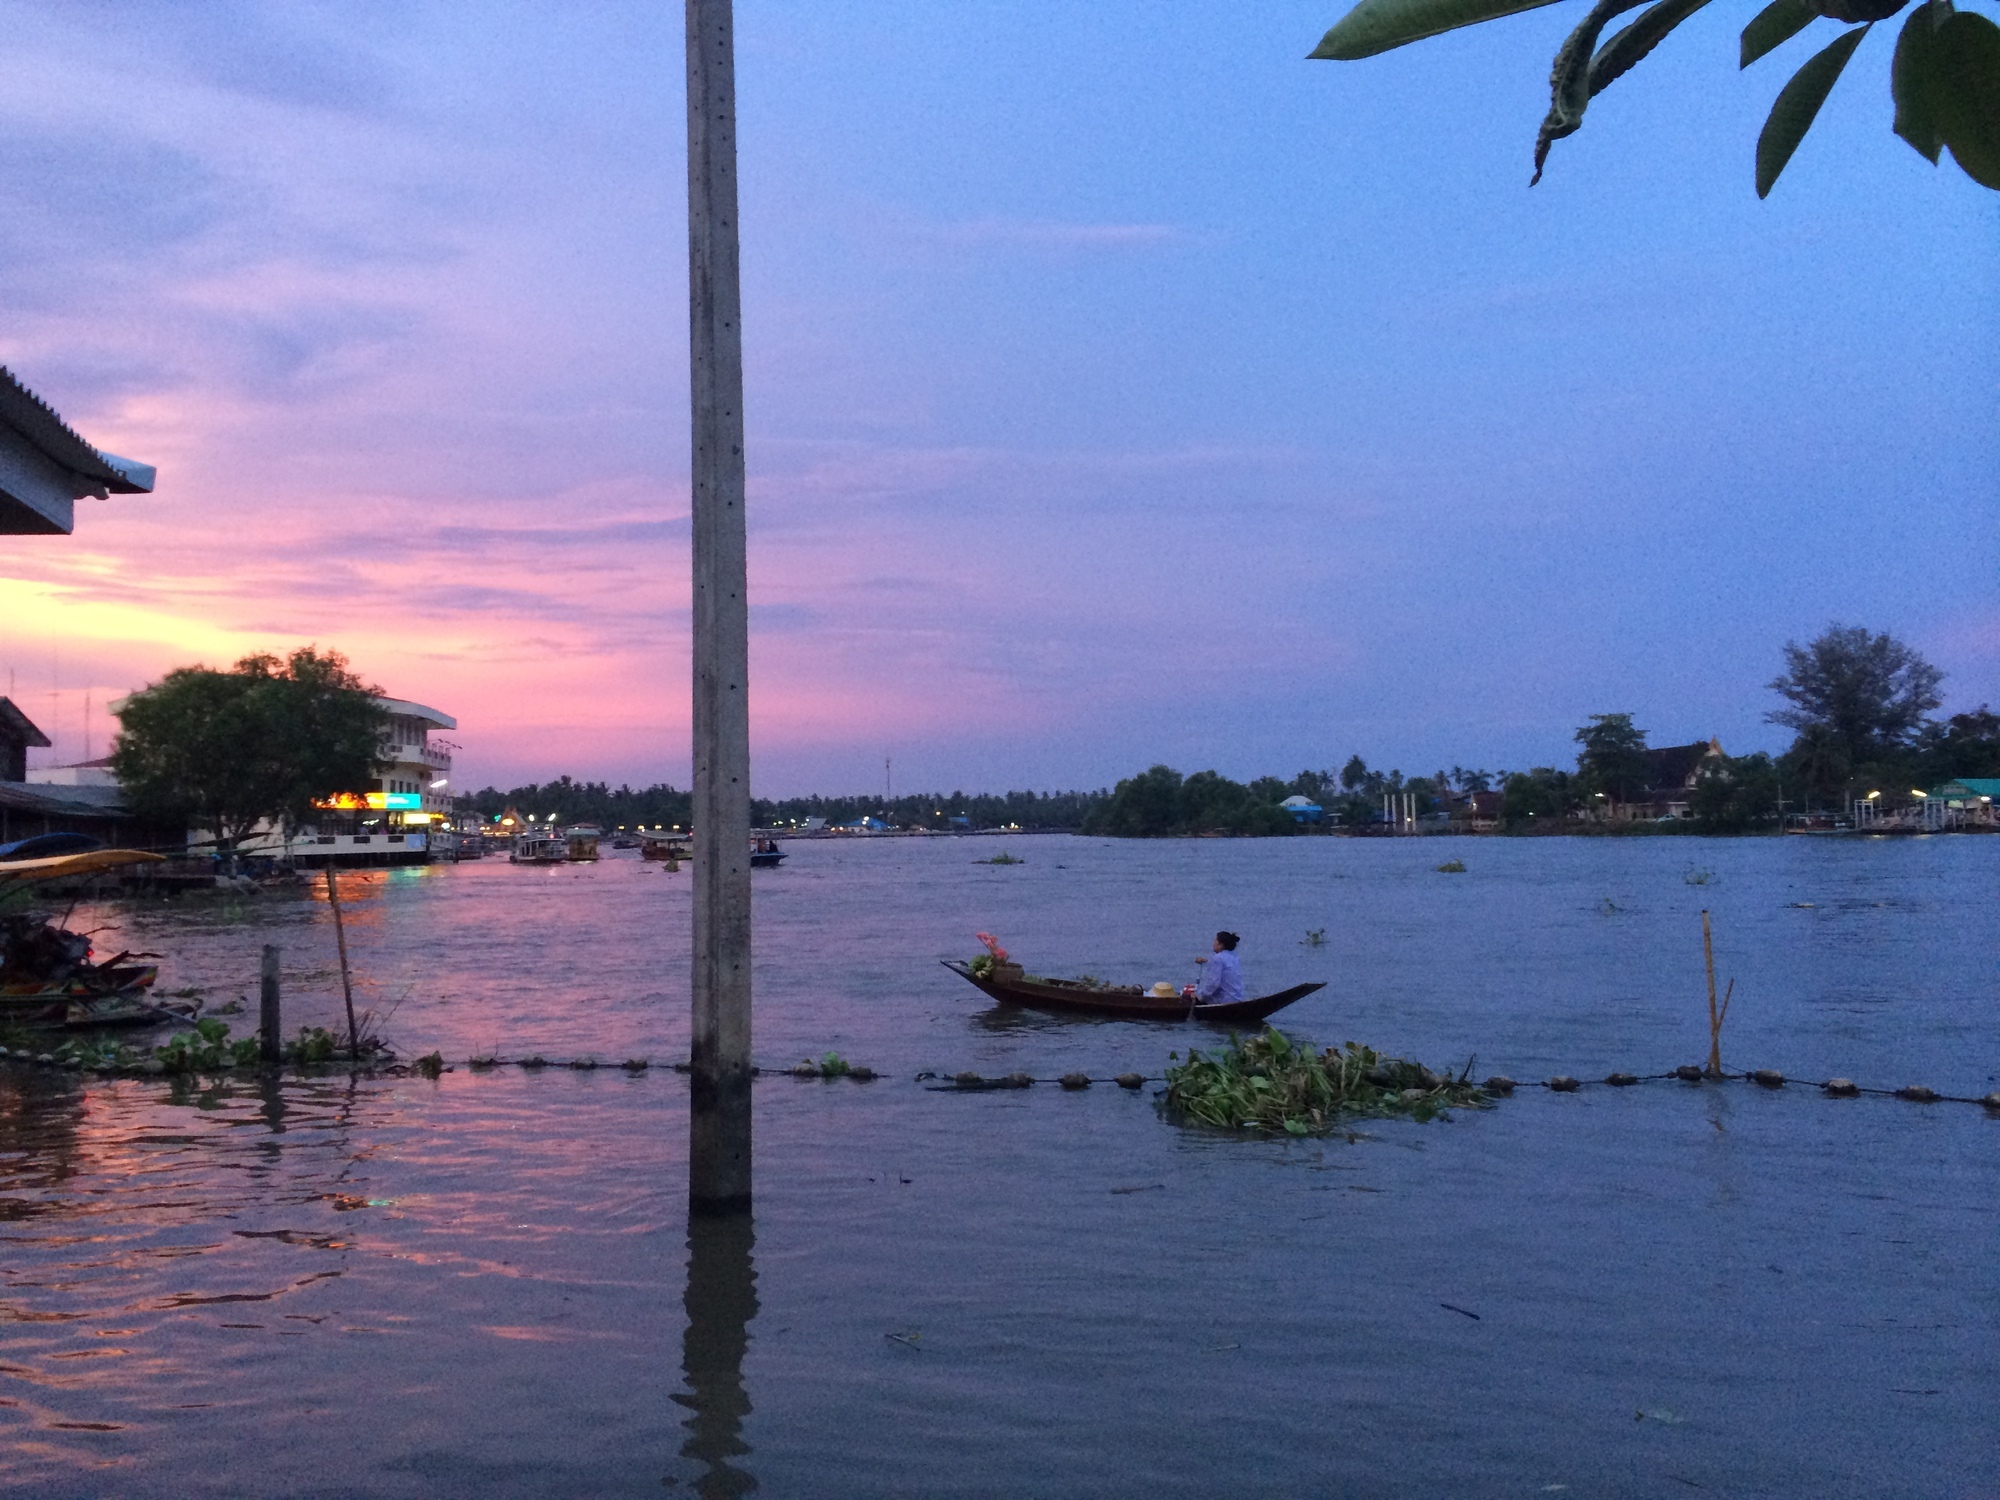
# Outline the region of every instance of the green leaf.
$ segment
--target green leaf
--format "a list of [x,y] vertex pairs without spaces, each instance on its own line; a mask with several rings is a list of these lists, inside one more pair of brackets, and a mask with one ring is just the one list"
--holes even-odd
[[1819,13],[1802,0],[1773,0],[1745,28],[1741,35],[1739,68],[1744,68],[1792,37],[1818,17]]
[[1660,0],[1613,36],[1592,58],[1588,75],[1590,97],[1594,97],[1638,63],[1674,28],[1705,5],[1709,0]]
[[1873,24],[1853,28],[1808,60],[1782,89],[1759,136],[1756,153],[1756,190],[1760,199],[1766,197],[1810,127],[1856,47]]
[[1937,118],[1936,93],[1945,82],[1938,65],[1939,53],[1936,38],[1939,23],[1953,11],[1949,0],[1936,0],[1913,9],[1899,35],[1891,68],[1891,87],[1896,109],[1893,131],[1936,166],[1944,143]]
[[1326,34],[1309,57],[1316,59],[1352,60],[1375,55],[1443,32],[1555,3],[1555,0],[1362,0]]
[[1599,0],[1564,41],[1554,60],[1551,77],[1551,107],[1538,133],[1531,186],[1538,183],[1552,143],[1575,132],[1581,125],[1591,95],[1590,68],[1603,27],[1618,14],[1638,7],[1644,0]]
[[2000,191],[2000,27],[1980,14],[1959,11],[1945,19],[1936,32],[1937,68],[1944,85],[1932,95],[1940,133],[1959,167],[1983,186]]

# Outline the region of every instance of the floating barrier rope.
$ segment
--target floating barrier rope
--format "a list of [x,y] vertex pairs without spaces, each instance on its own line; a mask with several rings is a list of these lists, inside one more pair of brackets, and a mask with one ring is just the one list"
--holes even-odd
[[[1979,1097],[1944,1094],[1919,1083],[1890,1088],[1864,1086],[1842,1076],[1816,1081],[1789,1078],[1778,1070],[1758,1069],[1714,1075],[1696,1065],[1683,1065],[1670,1071],[1643,1075],[1614,1071],[1600,1080],[1584,1080],[1565,1074],[1523,1083],[1504,1075],[1490,1076],[1481,1086],[1490,1097],[1507,1098],[1526,1087],[1564,1094],[1599,1088],[1626,1088],[1651,1083],[1749,1083],[1774,1092],[1793,1085],[1815,1089],[1828,1098],[1883,1097],[1918,1103],[1972,1103],[2000,1115],[2000,1089]],[[590,1054],[559,1061],[534,1054],[514,1059],[481,1054],[456,1065],[433,1053],[413,1061],[337,1058],[289,1067],[307,1077],[337,1068],[370,1075],[436,1077],[461,1065],[476,1073],[511,1068],[532,1072],[548,1070],[649,1072],[654,1065],[647,1057],[607,1063]],[[1102,1077],[1079,1071],[1043,1078],[1023,1072],[989,1076],[973,1071],[947,1073],[925,1070],[911,1079],[931,1092],[966,1093],[1016,1090],[1051,1084],[1072,1092],[1107,1083],[1132,1092],[1165,1078],[1131,1071]],[[0,1062],[71,1072],[120,1077],[161,1076],[166,1070],[148,1060],[112,1067],[94,1066],[73,1055],[0,1046]],[[835,1059],[822,1065],[806,1061],[787,1067],[754,1067],[751,1074],[760,1079],[788,1078],[869,1083],[884,1078],[875,1069]],[[256,1076],[257,1066],[197,1070],[200,1077]],[[692,1072],[691,1063],[678,1061],[660,1066],[679,1075]]]

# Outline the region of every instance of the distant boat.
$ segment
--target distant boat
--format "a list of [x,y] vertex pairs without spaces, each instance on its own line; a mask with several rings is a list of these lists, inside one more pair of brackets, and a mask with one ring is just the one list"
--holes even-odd
[[524,834],[516,836],[509,858],[511,864],[548,865],[566,863],[569,857],[567,838],[548,833]]
[[1325,982],[1308,982],[1267,996],[1226,1003],[1199,1003],[1183,995],[1157,996],[1137,986],[1103,986],[1070,979],[1028,978],[1014,965],[1006,965],[997,973],[975,974],[968,963],[946,959],[944,965],[999,1002],[1043,1010],[1118,1018],[1233,1025],[1255,1024],[1296,1001],[1325,987]]
[[692,850],[690,837],[678,832],[668,833],[656,831],[640,835],[641,858],[648,861],[679,861],[691,858]]
[[753,868],[777,868],[787,856],[778,848],[776,840],[768,838],[753,838],[751,844],[750,863]]
[[596,829],[572,828],[563,835],[566,859],[571,862],[591,862],[599,859],[598,846],[600,834]]

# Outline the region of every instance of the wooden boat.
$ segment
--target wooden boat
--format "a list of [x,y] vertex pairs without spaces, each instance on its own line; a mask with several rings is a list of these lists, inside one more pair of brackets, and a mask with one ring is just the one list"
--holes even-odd
[[1325,982],[1309,982],[1266,996],[1219,1004],[1196,1003],[1182,997],[1157,997],[1137,986],[1100,986],[1074,980],[1019,976],[1004,971],[999,976],[975,974],[966,962],[945,959],[944,965],[998,1002],[1051,1011],[1121,1018],[1180,1022],[1190,1020],[1219,1025],[1254,1025],[1294,1002],[1325,987]]
[[753,838],[751,846],[750,863],[752,868],[776,868],[788,856],[779,849],[775,840],[768,838]]
[[[91,963],[88,935],[68,932],[55,923],[17,914],[0,923],[0,1025],[28,1028],[80,1027],[165,1021],[194,1010],[191,1004],[162,1003],[145,997],[158,975],[158,965],[128,961],[159,956],[124,951],[103,962]],[[86,876],[128,866],[164,863],[164,857],[153,852],[100,848],[54,855],[36,853],[54,841],[34,840],[12,846],[12,852],[25,857],[0,860],[0,895],[40,882]]]
[[659,862],[664,861],[678,862],[692,858],[692,842],[690,836],[677,833],[661,833],[656,831],[642,835],[640,844],[642,860]]
[[166,1004],[145,997],[158,975],[157,965],[127,965],[114,960],[82,970],[66,980],[0,982],[0,1024],[36,1029],[154,1023],[190,1014],[194,1006]]

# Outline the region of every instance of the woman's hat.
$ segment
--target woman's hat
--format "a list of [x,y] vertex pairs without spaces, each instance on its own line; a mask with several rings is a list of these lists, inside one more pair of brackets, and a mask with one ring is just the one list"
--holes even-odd
[[1151,989],[1151,996],[1159,998],[1175,998],[1178,992],[1172,983],[1165,981],[1155,982]]

